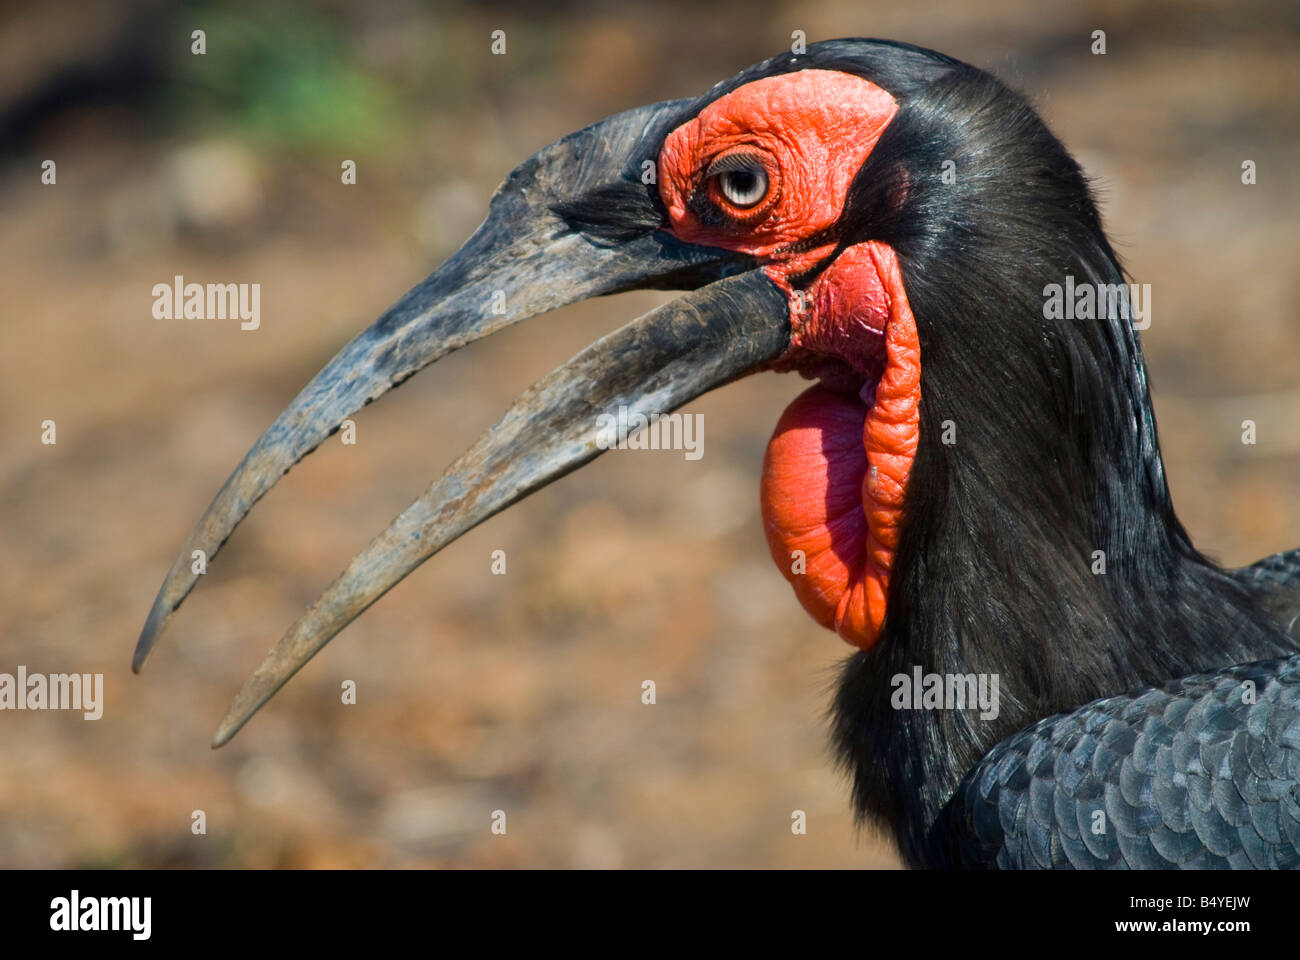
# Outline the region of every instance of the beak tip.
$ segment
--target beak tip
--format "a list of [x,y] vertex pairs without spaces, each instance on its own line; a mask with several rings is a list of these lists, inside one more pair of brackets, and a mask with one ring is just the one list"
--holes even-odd
[[231,703],[218,725],[211,742],[212,749],[217,749],[228,743],[260,709],[279,688],[282,683],[272,686],[268,692],[263,685],[259,684],[259,674],[255,674],[244,685]]
[[243,721],[235,718],[229,711],[222,720],[214,734],[210,745],[213,750],[218,749],[229,742],[243,725]]
[[155,635],[146,628],[139,638],[132,657],[131,669],[133,674],[140,674],[148,658],[154,643]]
[[141,672],[166,623],[166,616],[160,616],[157,606],[151,611],[138,639],[132,658],[132,672],[137,674]]

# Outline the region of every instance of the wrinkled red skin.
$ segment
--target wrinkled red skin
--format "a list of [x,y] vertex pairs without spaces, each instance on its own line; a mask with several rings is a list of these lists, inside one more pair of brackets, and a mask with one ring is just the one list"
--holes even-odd
[[[904,494],[919,440],[920,352],[915,323],[903,289],[896,257],[889,246],[873,242],[847,248],[822,278],[838,292],[830,297],[853,298],[855,317],[864,303],[871,305],[883,327],[886,358],[873,398],[848,396],[819,384],[802,393],[785,411],[766,450],[761,489],[765,532],[773,559],[792,584],[803,606],[818,622],[865,650],[877,641],[885,615],[889,577],[903,521]],[[803,551],[805,571],[800,572],[794,551]]]
[[[833,242],[807,250],[790,249],[836,222],[853,177],[898,109],[892,96],[867,80],[837,71],[807,70],[754,81],[720,98],[669,135],[659,156],[659,187],[674,233],[685,241],[745,251],[768,261],[765,271],[790,296],[791,349],[772,366],[822,380],[787,407],[768,446],[761,487],[765,529],[771,554],[811,616],[864,650],[876,642],[884,619],[888,582],[903,517],[903,499],[919,436],[920,348],[896,257],[890,246],[873,241],[848,248],[801,293],[789,281],[833,252]],[[715,157],[741,151],[757,158],[768,172],[769,192],[764,201],[748,211],[734,208],[702,179]],[[727,217],[721,226],[704,226],[688,205],[697,190],[704,190]]]

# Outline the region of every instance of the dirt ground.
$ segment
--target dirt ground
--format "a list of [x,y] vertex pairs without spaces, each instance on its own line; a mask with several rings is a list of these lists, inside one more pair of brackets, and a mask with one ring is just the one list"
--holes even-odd
[[[415,13],[407,4],[328,5],[317,15],[353,72],[331,75],[361,118],[309,126],[308,107],[290,106],[302,129],[257,119],[271,88],[255,86],[241,123],[212,107],[140,106],[158,90],[65,111],[3,148],[0,169],[0,671],[104,673],[103,719],[53,712],[0,713],[0,866],[866,867],[897,864],[889,842],[854,829],[844,777],[829,764],[824,710],[844,644],[809,621],[767,556],[758,515],[758,468],[773,423],[804,382],[768,374],[689,405],[705,419],[705,457],[689,462],[678,452],[614,452],[487,523],[423,566],[330,645],[225,749],[207,743],[230,698],[270,645],[344,566],[528,385],[591,341],[667,298],[637,293],[586,303],[534,320],[454,355],[357,415],[357,445],[331,440],[284,479],[224,548],[140,677],[129,673],[131,650],[160,582],[187,531],[251,443],[332,353],[453,250],[480,220],[492,189],[516,162],[565,133],[628,106],[695,93],[789,44],[791,37],[888,36],[934,47],[996,72],[1031,95],[1098,184],[1108,229],[1134,278],[1153,287],[1153,324],[1144,337],[1174,502],[1199,546],[1231,565],[1300,543],[1300,274],[1295,269],[1300,191],[1297,8],[1256,3],[910,4],[823,1],[721,6],[631,4],[614,13],[567,3],[541,21],[524,5]],[[146,6],[41,3],[0,22],[0,101],[8,103],[59,65],[93,53]],[[179,274],[193,280],[261,283],[261,329],[242,333],[235,321],[153,319],[151,288]],[[238,8],[211,5],[207,60],[247,40]],[[189,21],[142,33],[144,43],[189,44]],[[357,185],[339,184],[340,161],[357,159]],[[1092,30],[1107,30],[1107,55],[1089,54]],[[491,30],[508,33],[506,56],[489,54]],[[42,160],[57,160],[57,184],[40,185]],[[808,835],[791,835],[793,809],[807,811]],[[1257,422],[1258,443],[1240,443],[1245,418]],[[1255,160],[1258,183],[1241,184],[1242,161]],[[41,444],[42,421],[56,421],[57,444]],[[491,552],[507,554],[507,575],[491,574]],[[345,680],[357,683],[357,704],[339,703]],[[489,830],[496,809],[507,812],[506,836]],[[657,704],[640,702],[645,679],[656,681]],[[193,811],[205,811],[207,835],[191,833]],[[272,4],[282,26],[297,8]]]

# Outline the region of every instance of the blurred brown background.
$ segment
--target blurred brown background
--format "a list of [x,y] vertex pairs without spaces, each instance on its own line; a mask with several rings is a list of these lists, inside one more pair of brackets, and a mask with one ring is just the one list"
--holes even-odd
[[[1099,185],[1110,234],[1137,280],[1153,285],[1153,324],[1145,338],[1174,500],[1200,547],[1233,565],[1300,543],[1300,281],[1294,268],[1300,193],[1295,3],[914,3],[792,2],[504,5],[380,3],[140,4],[35,3],[3,13],[0,46],[0,670],[104,672],[106,711],[96,723],[68,713],[0,713],[0,866],[892,866],[890,846],[853,828],[846,782],[828,763],[823,715],[845,645],[809,622],[766,555],[757,510],[758,465],[771,427],[802,381],[763,375],[690,405],[705,416],[705,455],[613,453],[486,524],[417,571],[321,654],[230,746],[213,754],[206,744],[231,695],[277,637],[338,571],[527,385],[594,339],[665,298],[645,293],[595,301],[531,321],[449,358],[359,415],[356,447],[332,440],[285,479],[232,538],[139,678],[128,672],[134,640],[177,547],[230,470],[284,404],[336,350],[467,237],[508,169],[560,135],[635,104],[692,94],[789,44],[790,37],[887,36],[937,48],[991,70],[1029,93]],[[244,334],[233,321],[155,321],[150,288],[173,278],[262,284],[262,329]],[[489,834],[489,813],[507,810],[508,836]],[[489,55],[491,30],[507,31],[508,55]],[[357,681],[359,704],[339,705],[340,682]],[[489,573],[493,549],[508,551],[508,576]],[[790,835],[794,808],[809,813],[808,836]],[[1245,416],[1258,421],[1258,445],[1239,443]],[[339,185],[342,160],[358,162],[357,185]],[[1092,30],[1107,31],[1108,55],[1089,54]],[[40,185],[42,160],[57,161],[57,186]],[[192,810],[207,811],[208,835],[190,834]],[[1258,163],[1258,185],[1240,184],[1242,160]],[[640,704],[642,680],[658,683],[658,705]],[[188,53],[194,28],[206,30],[206,56]],[[44,419],[57,421],[57,446],[39,443]]]

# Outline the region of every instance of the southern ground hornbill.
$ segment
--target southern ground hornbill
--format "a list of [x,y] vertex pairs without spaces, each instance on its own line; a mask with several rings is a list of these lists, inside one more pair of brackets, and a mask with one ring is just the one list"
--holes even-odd
[[[665,412],[755,370],[795,371],[817,382],[786,409],[767,450],[760,495],[771,554],[809,614],[858,648],[845,665],[833,711],[834,742],[853,779],[857,813],[890,826],[909,865],[1029,867],[1300,867],[1300,550],[1231,572],[1198,554],[1170,505],[1141,352],[1125,302],[1110,301],[1097,319],[1065,319],[1045,306],[1051,286],[1125,283],[1079,166],[1023,99],[988,74],[930,50],[875,40],[836,40],[760,63],[694,99],[632,109],[558,141],[516,168],[493,198],[487,220],[459,251],[339,352],[252,447],[194,529],[162,587],[135,652],[136,670],[194,583],[193,550],[213,556],[259,497],[358,408],[445,354],[517,321],[587,297],[641,287],[691,291],[597,342],[538,383],[373,542],[287,633],[241,690],[214,738],[220,746],[329,639],[419,564],[473,526],[601,453],[600,414]],[[998,709],[947,709],[939,693],[962,694],[964,678],[997,678]],[[900,678],[933,675],[922,698],[898,697]]]

